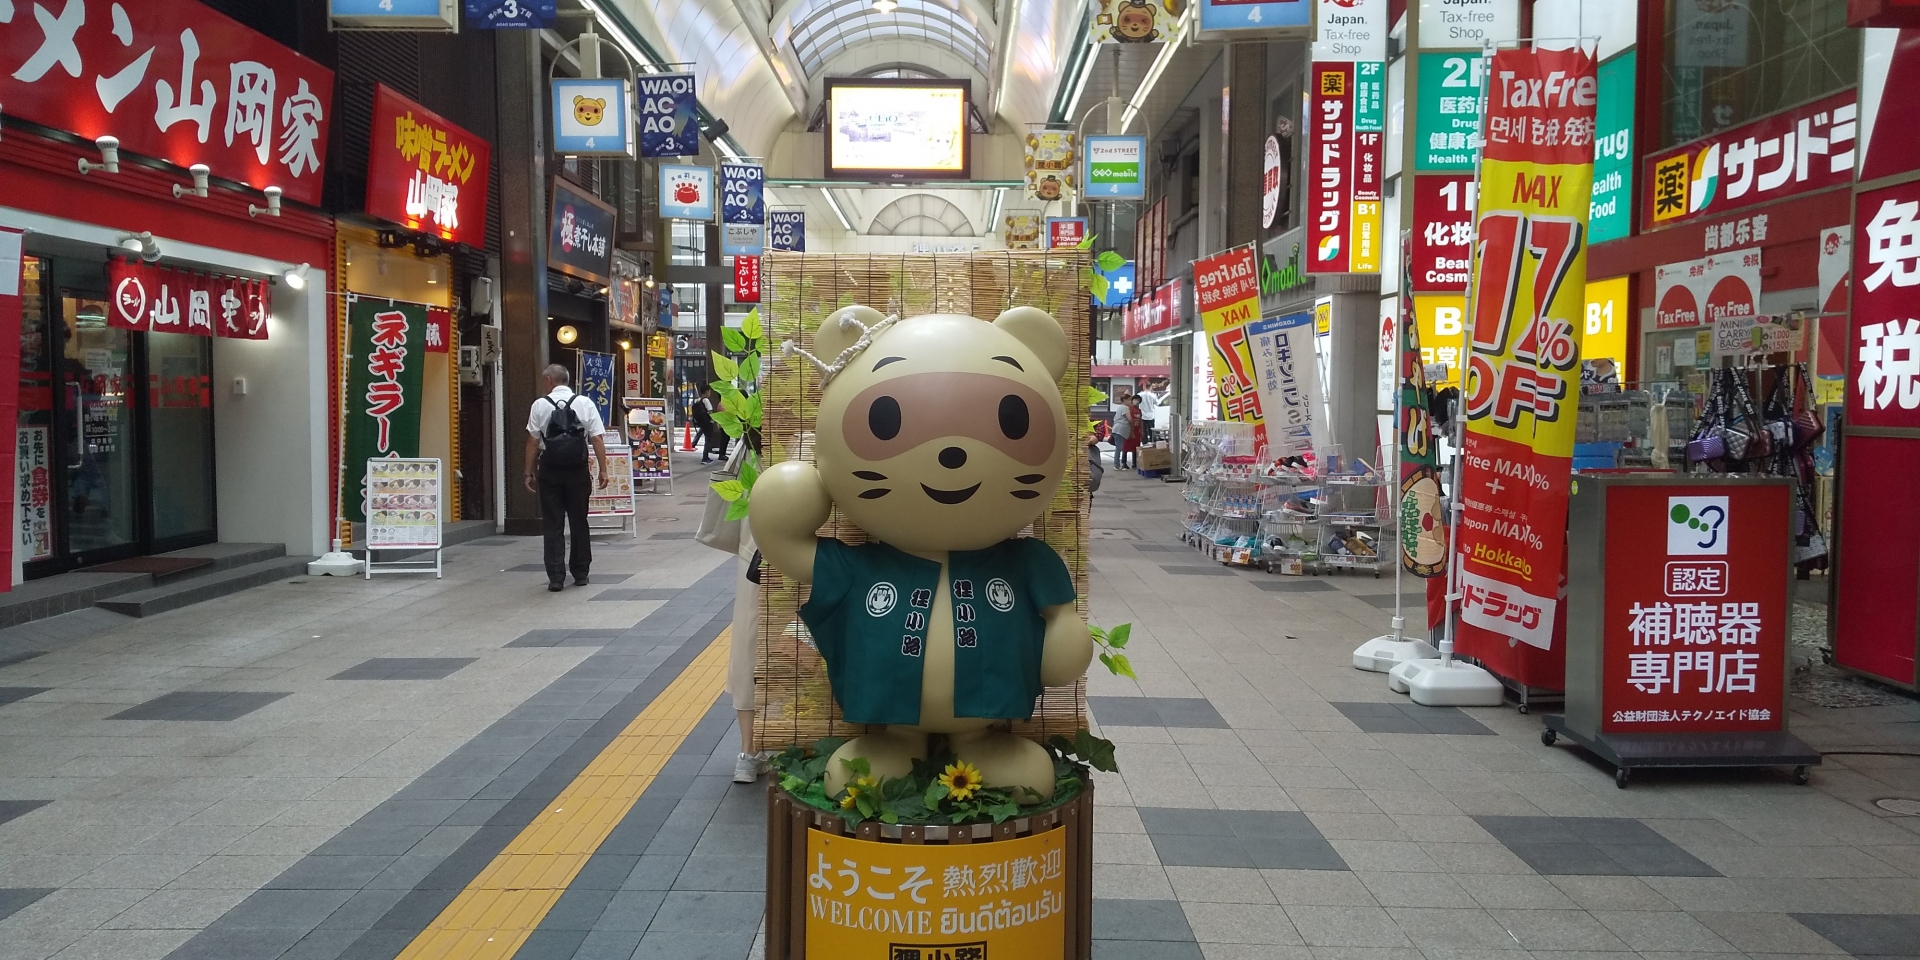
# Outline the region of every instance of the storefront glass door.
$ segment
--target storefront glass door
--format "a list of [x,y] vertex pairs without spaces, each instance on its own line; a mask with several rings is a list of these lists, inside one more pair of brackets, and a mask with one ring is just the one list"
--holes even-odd
[[59,376],[63,425],[59,438],[64,481],[63,502],[67,551],[85,562],[104,551],[118,555],[136,540],[133,409],[128,399],[133,391],[131,332],[107,327],[105,299],[61,291],[62,346]]
[[151,471],[152,535],[156,551],[212,539],[215,523],[213,427],[211,412],[211,339],[186,334],[152,333],[145,334]]

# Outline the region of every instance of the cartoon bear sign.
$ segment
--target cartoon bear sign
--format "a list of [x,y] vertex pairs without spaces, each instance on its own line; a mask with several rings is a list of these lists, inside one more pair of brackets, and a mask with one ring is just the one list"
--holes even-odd
[[[1038,743],[1005,732],[1005,722],[1030,718],[1043,687],[1070,685],[1083,675],[1094,653],[1088,627],[1075,608],[1076,591],[1064,561],[1043,540],[1016,536],[1045,510],[1065,477],[1073,435],[1057,384],[1070,356],[1066,334],[1053,316],[1033,307],[1014,307],[990,323],[965,315],[936,314],[895,321],[861,305],[830,314],[815,336],[815,355],[795,350],[821,369],[824,379],[813,448],[817,462],[787,461],[768,468],[753,488],[749,521],[760,548],[776,569],[813,588],[800,613],[825,661],[832,690],[847,721],[886,727],[846,742],[828,764],[826,789],[836,795],[849,780],[845,759],[866,758],[875,777],[900,777],[929,752],[929,735],[944,735],[953,754],[978,766],[987,784],[1008,788],[1030,803],[1052,797],[1055,777],[1050,756]],[[815,534],[836,506],[872,539],[856,547]]]

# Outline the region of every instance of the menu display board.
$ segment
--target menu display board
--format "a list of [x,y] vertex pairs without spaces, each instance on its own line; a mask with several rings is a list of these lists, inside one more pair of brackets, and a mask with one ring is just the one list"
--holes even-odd
[[606,455],[609,478],[605,487],[600,486],[598,458],[589,456],[588,471],[592,482],[587,513],[589,517],[628,516],[634,515],[631,449],[627,447],[607,444]]
[[436,459],[369,458],[366,471],[367,523],[367,546],[371,549],[418,548],[435,549],[441,547],[441,523],[443,512],[441,476],[441,461]]
[[625,398],[626,414],[626,429],[632,465],[631,475],[634,480],[672,479],[672,468],[670,456],[672,431],[671,408],[664,398]]

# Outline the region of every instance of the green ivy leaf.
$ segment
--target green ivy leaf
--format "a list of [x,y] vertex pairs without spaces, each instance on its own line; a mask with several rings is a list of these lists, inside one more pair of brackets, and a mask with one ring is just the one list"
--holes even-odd
[[737,378],[739,372],[737,363],[732,359],[716,351],[710,351],[711,371],[716,378],[730,381]]
[[750,508],[749,498],[744,495],[739,499],[730,502],[723,519],[728,522],[745,519],[748,515]]
[[736,501],[746,494],[747,488],[740,480],[730,480],[716,481],[710,484],[714,492],[724,500],[730,502]]
[[740,329],[744,337],[750,340],[760,340],[764,335],[763,323],[757,307],[750,310],[743,319]]
[[722,408],[727,412],[745,421],[747,412],[747,400],[744,394],[736,390],[722,394]]
[[747,335],[731,327],[720,327],[720,342],[726,344],[728,353],[747,353]]
[[941,802],[947,799],[950,794],[949,788],[936,782],[927,788],[923,798],[924,805],[930,810],[935,810]]
[[740,438],[744,432],[744,426],[741,420],[733,414],[723,410],[712,413],[713,419],[730,438]]
[[898,816],[892,809],[882,810],[879,819],[886,824],[896,824],[900,821]]
[[1113,272],[1125,265],[1125,257],[1115,250],[1106,250],[1097,255],[1095,262],[1102,272]]
[[1130,637],[1131,623],[1117,625],[1107,633],[1106,645],[1114,649],[1125,649]]
[[855,777],[866,777],[871,775],[870,761],[863,757],[853,757],[841,760],[842,765]]
[[1116,654],[1104,655],[1111,658],[1107,661],[1107,665],[1114,674],[1128,678],[1138,680],[1137,675],[1131,666],[1130,661],[1125,654]]
[[743,459],[740,467],[738,480],[749,492],[756,483],[761,471],[757,454],[750,449]]
[[1114,756],[1115,745],[1110,741],[1094,736],[1087,730],[1083,729],[1076,732],[1074,740],[1075,751],[1077,755],[1088,762],[1093,768],[1104,772],[1117,773],[1118,769]]
[[1076,245],[1078,249],[1091,249],[1097,235],[1090,232]]
[[746,420],[747,424],[757,430],[762,427],[764,415],[764,397],[762,393],[757,392],[748,398]]
[[991,806],[988,811],[995,823],[999,824],[1012,817],[1017,816],[1020,812],[1020,805],[1014,801]]
[[1089,293],[1094,299],[1105,299],[1108,293],[1110,285],[1105,276],[1098,274],[1093,274],[1088,277],[1087,282]]
[[761,357],[757,350],[749,353],[739,364],[740,379],[744,382],[750,384],[758,383],[761,369]]

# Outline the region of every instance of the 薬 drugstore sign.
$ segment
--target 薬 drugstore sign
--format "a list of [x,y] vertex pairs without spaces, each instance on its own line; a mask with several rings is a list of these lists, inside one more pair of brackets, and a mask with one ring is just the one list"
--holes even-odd
[[1848,90],[1654,156],[1645,161],[1643,223],[1651,229],[1743,207],[1852,183],[1857,110],[1854,90]]

